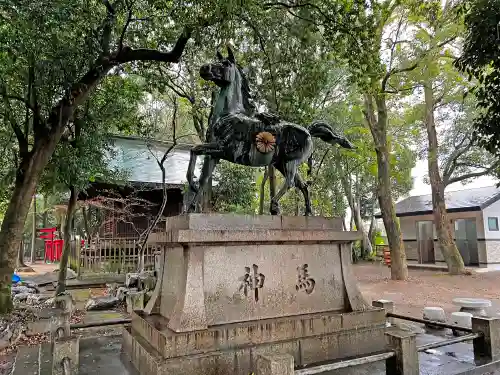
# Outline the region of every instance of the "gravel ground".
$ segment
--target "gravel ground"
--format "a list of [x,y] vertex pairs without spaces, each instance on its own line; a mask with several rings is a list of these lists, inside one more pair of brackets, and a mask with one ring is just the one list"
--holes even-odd
[[385,299],[392,300],[395,304],[395,309],[397,313],[421,317],[423,308],[427,306],[434,306],[441,307],[449,314],[459,309],[451,303],[454,297],[470,297],[491,299],[493,306],[490,312],[500,312],[500,271],[493,271],[481,273],[472,272],[471,276],[451,276],[444,272],[432,270],[409,270],[409,279],[405,281],[395,281],[390,279],[390,268],[378,263],[361,263],[354,265],[354,272],[357,278],[359,287],[367,300]]

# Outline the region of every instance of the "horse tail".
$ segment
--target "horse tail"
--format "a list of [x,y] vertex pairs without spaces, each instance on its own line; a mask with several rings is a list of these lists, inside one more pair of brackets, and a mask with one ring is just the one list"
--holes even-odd
[[308,131],[312,137],[319,138],[325,142],[333,145],[338,144],[342,147],[348,149],[354,149],[356,148],[345,136],[335,133],[332,128],[329,124],[323,121],[315,121],[309,126]]

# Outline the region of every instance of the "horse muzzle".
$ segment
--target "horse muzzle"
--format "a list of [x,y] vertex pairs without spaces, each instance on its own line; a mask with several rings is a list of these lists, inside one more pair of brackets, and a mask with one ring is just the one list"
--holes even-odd
[[203,78],[205,80],[210,80],[214,77],[213,76],[210,65],[202,65],[199,72],[202,79]]

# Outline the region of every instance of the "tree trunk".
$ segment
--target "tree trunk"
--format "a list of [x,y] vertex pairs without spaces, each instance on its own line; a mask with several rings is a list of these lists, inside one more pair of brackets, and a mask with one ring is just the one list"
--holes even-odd
[[387,111],[385,94],[377,92],[375,97],[377,105],[377,119],[375,116],[375,109],[373,103],[373,96],[370,94],[365,94],[365,113],[374,142],[377,159],[378,176],[377,187],[377,195],[390,249],[391,257],[391,278],[394,280],[405,280],[408,276],[408,271],[405,251],[398,218],[397,218],[392,196],[391,180],[389,156],[387,137]]
[[81,209],[82,211],[82,215],[84,224],[85,234],[85,239],[88,245],[91,241],[91,236],[89,223],[89,219],[86,207],[82,205]]
[[431,82],[427,82],[424,86],[424,92],[426,111],[426,115],[425,120],[429,146],[428,149],[428,169],[432,195],[433,212],[439,246],[445,259],[450,274],[462,274],[466,273],[464,263],[461,255],[453,239],[451,224],[448,218],[446,208],[444,190],[444,185],[439,171],[438,156],[438,142],[434,117],[434,108],[435,106],[433,88]]
[[0,233],[0,314],[10,311],[12,307],[11,294],[11,278],[16,265],[18,248],[24,225],[40,174],[46,165],[56,146],[56,134],[52,139],[36,146],[32,152],[23,159],[18,169],[13,193],[3,220]]
[[368,237],[373,247],[374,245],[375,247],[375,239],[376,221],[375,217],[372,212],[368,233]]
[[268,168],[265,168],[264,175],[261,184],[260,188],[259,205],[259,215],[263,215],[264,210],[265,198],[265,186],[268,179]]
[[70,253],[71,245],[71,238],[73,218],[76,206],[77,200],[77,192],[74,187],[70,187],[70,196],[67,207],[64,230],[64,246],[59,266],[58,283],[55,294],[58,295],[66,291],[66,283],[67,271]]
[[31,258],[30,260],[32,264],[35,262],[35,255],[36,243],[37,219],[37,213],[36,196],[36,192],[33,198],[33,214],[32,233],[31,254]]
[[366,260],[373,251],[372,245],[369,237],[366,231],[361,217],[360,210],[360,205],[359,201],[354,203],[353,210],[354,221],[356,225],[358,231],[361,231],[362,235],[362,239],[361,258]]
[[42,224],[44,228],[47,228],[48,224],[48,209],[47,198],[45,194],[43,196],[43,214],[42,218],[43,222]]
[[357,231],[361,231],[362,235],[362,240],[361,257],[364,258],[373,251],[367,234],[364,227],[361,216],[359,202],[357,202],[353,194],[350,182],[350,177],[345,173],[344,169],[341,164],[339,154],[335,158],[336,164],[336,168],[340,176],[341,183],[351,211],[351,231],[355,225]]
[[20,241],[19,246],[18,254],[17,265],[18,268],[22,267],[26,267],[26,265],[24,259],[24,250],[23,241]]

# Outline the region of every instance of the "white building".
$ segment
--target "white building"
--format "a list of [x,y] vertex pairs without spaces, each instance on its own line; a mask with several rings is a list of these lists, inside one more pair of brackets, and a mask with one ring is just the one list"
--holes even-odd
[[[452,224],[454,238],[466,265],[474,265],[482,267],[495,264],[500,264],[500,189],[495,186],[490,186],[449,192],[445,193],[448,216]],[[419,196],[411,196],[396,203],[396,213],[399,218],[408,263],[433,264],[444,264],[444,259],[437,242],[434,220],[431,195],[423,195]],[[376,217],[381,218],[380,212]]]

